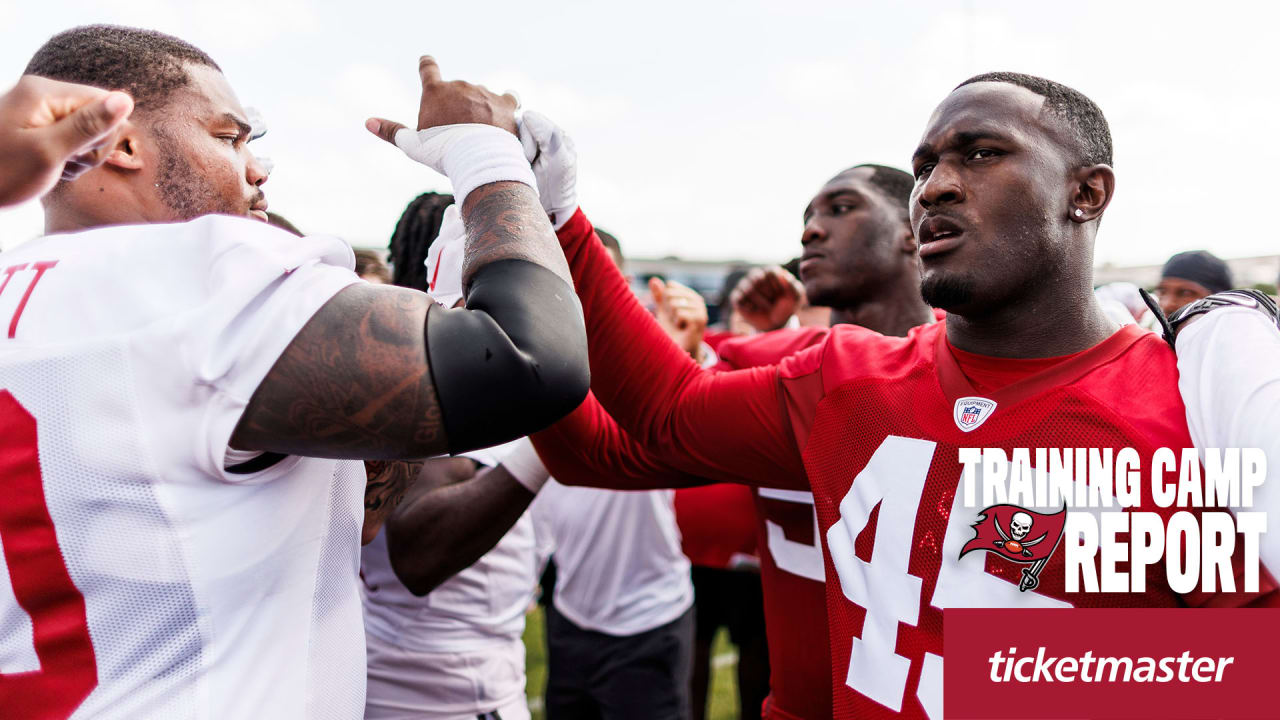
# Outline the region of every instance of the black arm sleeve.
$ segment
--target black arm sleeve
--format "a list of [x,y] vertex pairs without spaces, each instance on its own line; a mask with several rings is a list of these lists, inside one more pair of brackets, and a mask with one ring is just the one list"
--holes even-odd
[[521,260],[504,260],[484,265],[472,277],[466,308],[452,309],[431,306],[426,319],[426,348],[451,453],[492,446],[541,430],[576,408],[589,392],[590,380],[585,327],[581,305],[572,287],[553,272],[537,264]]

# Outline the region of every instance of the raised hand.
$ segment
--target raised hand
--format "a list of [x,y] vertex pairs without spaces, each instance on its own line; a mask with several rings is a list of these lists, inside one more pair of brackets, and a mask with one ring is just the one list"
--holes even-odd
[[661,278],[654,277],[649,279],[649,288],[656,305],[656,318],[667,335],[696,360],[701,362],[702,342],[708,320],[707,308],[703,299],[696,291],[675,281],[665,282]]
[[803,285],[792,275],[781,267],[774,266],[766,268],[755,268],[748,272],[731,293],[730,300],[743,319],[761,333],[784,327],[788,321],[806,302]]
[[[446,82],[442,80],[440,70],[434,58],[424,55],[419,59],[419,72],[422,88],[416,129],[420,131],[442,126],[461,124],[481,124],[490,125],[509,131],[514,135],[518,133],[515,118],[516,98],[510,94],[498,95],[481,86],[458,80]],[[365,124],[369,130],[388,142],[397,144],[396,133],[407,126],[399,122],[378,118],[370,118]]]
[[133,110],[133,100],[126,94],[29,75],[22,77],[14,88],[0,98],[0,155],[6,159],[0,166],[0,207],[17,204],[45,194],[60,180],[71,180],[104,162],[114,146],[118,133]]

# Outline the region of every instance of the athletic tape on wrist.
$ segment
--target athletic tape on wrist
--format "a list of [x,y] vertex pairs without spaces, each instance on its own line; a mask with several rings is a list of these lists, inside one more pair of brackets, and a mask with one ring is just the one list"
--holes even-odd
[[500,463],[518,482],[532,493],[536,495],[549,479],[549,473],[541,461],[530,440],[526,437],[516,442],[512,451],[507,455],[503,457]]
[[522,182],[537,191],[536,180],[519,139],[511,133],[495,126],[480,124],[455,124],[418,131],[402,128],[395,135],[396,145],[411,158],[447,176],[453,187],[456,205],[462,207],[468,194],[479,186],[495,182],[507,181]]

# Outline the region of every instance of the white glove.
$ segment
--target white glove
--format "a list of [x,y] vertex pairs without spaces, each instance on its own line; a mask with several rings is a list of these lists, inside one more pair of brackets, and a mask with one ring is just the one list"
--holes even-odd
[[483,124],[457,124],[433,127],[419,132],[404,127],[395,132],[395,144],[411,158],[448,177],[453,187],[456,205],[462,207],[469,192],[482,185],[503,181],[523,182],[536,190],[537,182],[526,158],[520,142],[514,135],[497,127]]
[[533,111],[525,111],[519,120],[520,142],[532,167],[543,208],[547,213],[555,230],[561,229],[572,216],[578,207],[576,192],[577,168],[577,158],[575,146],[569,135],[545,116]]
[[447,308],[451,308],[463,297],[462,282],[462,272],[465,253],[465,229],[460,215],[458,202],[448,206],[444,212],[439,233],[429,249],[425,262],[428,284],[428,294],[435,300]]

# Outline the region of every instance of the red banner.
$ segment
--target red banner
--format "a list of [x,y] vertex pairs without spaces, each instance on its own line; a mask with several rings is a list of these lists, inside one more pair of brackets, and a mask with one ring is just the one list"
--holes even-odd
[[946,718],[1273,718],[1280,717],[1280,684],[1276,683],[1280,640],[1280,612],[1260,609],[1199,610],[1195,609],[950,609],[945,611],[944,705]]

